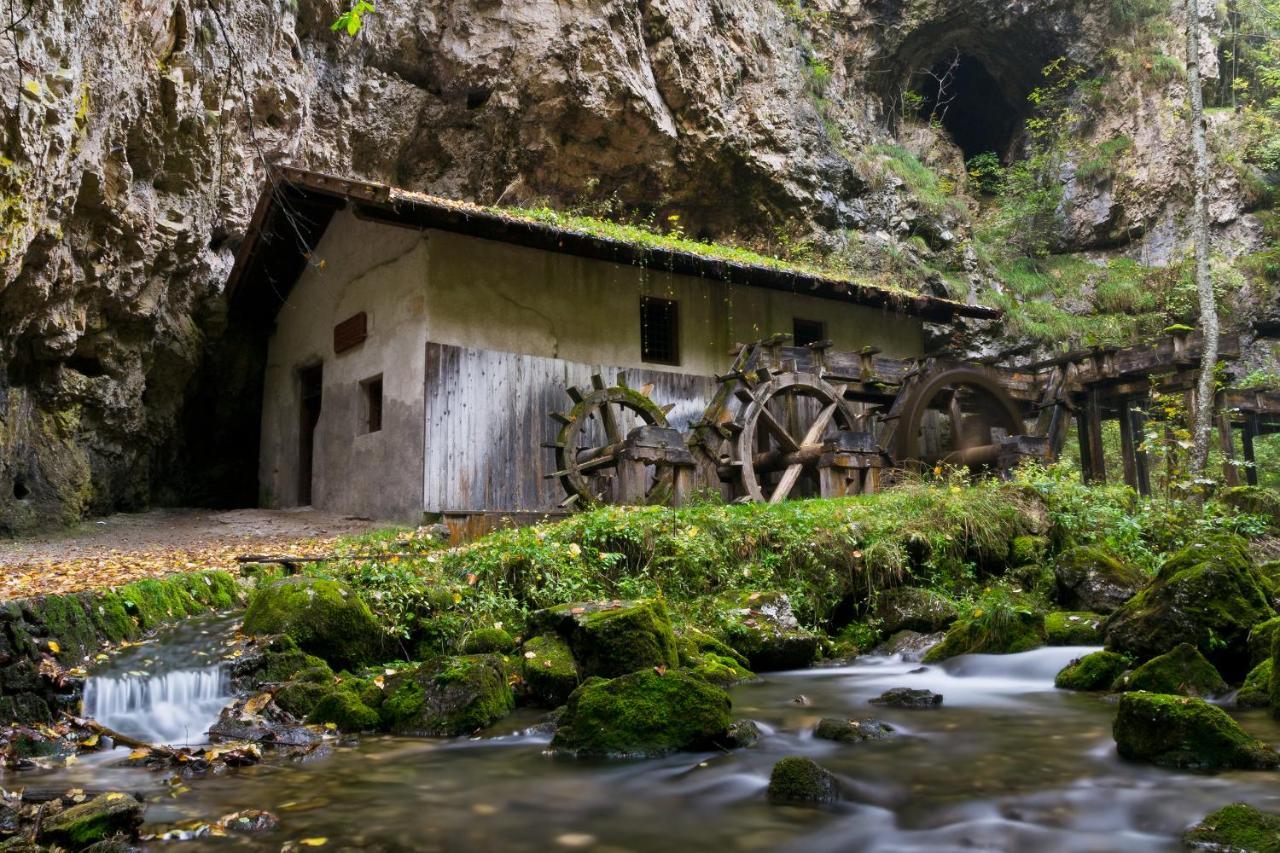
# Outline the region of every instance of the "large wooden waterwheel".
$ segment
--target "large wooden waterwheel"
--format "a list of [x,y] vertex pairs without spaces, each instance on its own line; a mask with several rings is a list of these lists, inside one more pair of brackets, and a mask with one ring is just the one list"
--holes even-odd
[[927,369],[903,391],[891,410],[896,419],[890,450],[897,465],[913,463],[926,465],[943,464],[963,465],[975,468],[993,465],[1000,455],[1000,439],[1026,433],[1022,410],[995,378],[981,368],[972,366],[944,366]]

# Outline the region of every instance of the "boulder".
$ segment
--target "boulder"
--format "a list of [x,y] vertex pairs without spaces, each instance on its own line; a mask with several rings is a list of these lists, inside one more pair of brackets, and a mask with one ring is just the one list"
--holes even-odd
[[1249,669],[1248,635],[1252,627],[1274,615],[1244,540],[1226,534],[1183,549],[1166,560],[1155,579],[1109,618],[1103,628],[1108,649],[1132,655],[1136,660],[1148,660],[1184,642],[1191,642],[1229,680],[1241,679]]
[[40,826],[38,841],[43,844],[56,845],[74,850],[81,849],[115,835],[135,837],[143,819],[143,804],[129,793],[110,792],[102,794],[87,802],[66,809],[56,814],[44,818]]
[[1068,550],[1060,555],[1054,567],[1058,588],[1058,598],[1062,605],[1070,609],[1109,614],[1118,609],[1149,580],[1141,571],[1124,563],[1098,546],[1081,546]]
[[801,627],[793,614],[788,597],[780,592],[752,592],[729,602],[723,614],[724,621],[723,636],[724,642],[748,660],[750,669],[757,672],[774,671],[807,667],[815,660],[821,641],[816,634]]
[[255,593],[245,614],[243,630],[252,635],[284,634],[294,640],[303,651],[317,655],[337,667],[353,668],[375,661],[380,652],[384,636],[368,606],[347,586],[332,580],[295,576],[273,582]]
[[730,725],[722,745],[726,748],[747,748],[756,744],[762,736],[762,732],[758,724],[751,720],[737,720]]
[[348,733],[364,732],[377,730],[381,723],[379,712],[370,706],[356,693],[350,690],[335,689],[323,694],[314,705],[307,718],[308,722],[315,724],[332,724],[340,731]]
[[994,593],[984,597],[950,628],[942,642],[930,649],[923,657],[924,662],[931,663],[959,655],[976,653],[1005,654],[1027,651],[1044,645],[1045,639],[1044,615],[1023,598],[1000,593]]
[[301,650],[293,639],[287,636],[273,638],[268,644],[252,647],[232,666],[232,675],[242,688],[254,689],[267,684],[280,684],[294,680],[295,676],[304,671],[312,674],[311,680],[332,680],[333,672],[324,660]]
[[879,621],[884,632],[891,634],[904,630],[909,630],[924,633],[932,633],[944,630],[957,619],[958,613],[955,603],[947,597],[931,590],[914,587],[899,587],[881,592],[876,598],[874,614]]
[[1226,489],[1217,496],[1219,501],[1243,513],[1263,517],[1273,531],[1280,531],[1280,494],[1274,490],[1257,486],[1241,486]]
[[511,651],[515,645],[515,641],[509,633],[502,628],[492,627],[478,629],[465,637],[462,644],[462,651],[466,654],[506,653]]
[[1255,708],[1268,707],[1270,703],[1270,684],[1274,667],[1272,658],[1268,658],[1257,665],[1250,671],[1236,697],[1236,706],[1244,708]]
[[293,681],[279,689],[274,695],[274,701],[277,707],[299,720],[305,720],[312,714],[320,700],[332,691],[332,687],[312,682]]
[[556,633],[566,639],[582,676],[610,678],[653,667],[678,667],[679,659],[673,631],[665,608],[660,601],[636,601],[585,602],[562,605],[535,613],[530,619],[531,634]]
[[702,678],[712,684],[722,687],[728,687],[754,680],[756,675],[741,665],[736,658],[723,656],[712,652],[705,652],[686,667],[687,671]]
[[1043,563],[1051,544],[1048,537],[1035,535],[1022,535],[1013,538],[1010,549],[1010,565],[1019,566]]
[[798,756],[788,756],[779,761],[773,766],[767,791],[768,801],[778,804],[825,804],[837,802],[840,797],[838,784],[834,776],[811,759]]
[[843,743],[858,743],[875,740],[882,740],[890,738],[896,734],[896,730],[889,724],[873,719],[822,718],[814,729],[813,737]]
[[1280,617],[1274,617],[1254,625],[1250,630],[1248,636],[1248,643],[1250,664],[1255,666],[1265,660],[1270,659],[1274,641],[1277,631],[1280,627]]
[[1102,628],[1104,618],[1098,614],[1084,611],[1069,612],[1064,610],[1047,614],[1044,623],[1045,627],[1046,643],[1051,646],[1094,646],[1101,645],[1103,641]]
[[888,656],[897,655],[905,662],[921,662],[930,649],[942,642],[946,634],[941,632],[927,635],[912,631],[902,631],[895,634],[872,650],[872,654]]
[[502,659],[494,655],[474,655],[443,658],[397,674],[386,680],[385,697],[379,710],[383,725],[394,733],[421,736],[453,736],[468,735],[501,719],[514,709],[514,700]]
[[1188,848],[1224,851],[1244,851],[1248,853],[1280,853],[1280,815],[1264,812],[1243,803],[1234,803],[1211,813],[1184,835],[1184,842]]
[[927,690],[908,688],[893,688],[870,700],[871,704],[910,709],[926,709],[940,707],[943,701],[943,695]]
[[1182,643],[1167,653],[1158,656],[1143,664],[1131,673],[1120,678],[1113,690],[1135,691],[1203,697],[1214,697],[1226,693],[1229,688],[1217,670],[1195,647],[1188,643]]
[[567,641],[555,634],[546,634],[532,638],[524,643],[519,653],[520,668],[525,694],[531,703],[543,707],[554,708],[564,704],[580,682],[577,667]]
[[731,723],[729,696],[724,691],[691,674],[676,669],[660,674],[650,669],[607,680],[596,678],[586,680],[571,696],[559,720],[559,726],[551,745],[557,751],[581,756],[652,757],[676,751],[714,748],[726,742]]
[[1150,762],[1164,767],[1206,769],[1228,768],[1247,769],[1271,769],[1280,765],[1280,756],[1269,746],[1245,733],[1222,709],[1197,698],[1137,692],[1125,694],[1121,697],[1113,731],[1120,755],[1128,759]]
[[1119,677],[1126,671],[1130,662],[1127,657],[1110,651],[1098,651],[1073,661],[1058,673],[1055,679],[1055,686],[1061,689],[1085,691],[1108,691]]

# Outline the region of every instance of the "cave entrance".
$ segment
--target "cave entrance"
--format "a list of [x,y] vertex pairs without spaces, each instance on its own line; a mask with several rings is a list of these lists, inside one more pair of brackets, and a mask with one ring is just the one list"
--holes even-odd
[[966,161],[982,153],[993,152],[1003,161],[1007,160],[1014,136],[1021,123],[1021,111],[1009,101],[999,82],[980,59],[966,54],[956,53],[938,61],[927,71],[919,74],[915,91],[921,98],[919,115],[926,120],[939,122],[962,152]]

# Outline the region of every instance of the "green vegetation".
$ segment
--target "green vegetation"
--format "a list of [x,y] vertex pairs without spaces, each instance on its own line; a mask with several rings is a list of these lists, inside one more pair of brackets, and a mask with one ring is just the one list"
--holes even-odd
[[1194,849],[1237,850],[1253,853],[1280,853],[1280,815],[1263,812],[1244,803],[1236,803],[1224,807],[1207,816],[1198,824],[1186,833],[1184,839],[1188,847]]
[[1274,662],[1269,656],[1250,671],[1236,697],[1236,703],[1238,707],[1247,708],[1257,708],[1268,707],[1271,703],[1270,685],[1274,666]]
[[335,581],[318,578],[290,577],[275,582],[257,591],[252,598],[244,620],[245,633],[260,635],[284,634],[295,640],[301,649],[319,656],[336,666],[356,666],[371,662],[379,656],[382,633],[370,609],[349,587]]
[[1126,656],[1104,650],[1092,653],[1074,661],[1058,673],[1055,679],[1055,686],[1061,689],[1084,691],[1108,691],[1128,667],[1130,662]]
[[1270,747],[1245,733],[1222,709],[1196,698],[1138,692],[1123,694],[1114,726],[1114,736],[1121,756],[1133,760],[1147,761],[1164,767],[1207,769],[1227,768],[1250,769],[1270,769],[1280,765],[1280,756]]
[[1028,651],[1046,643],[1045,619],[1034,603],[1005,589],[997,587],[985,592],[971,608],[956,621],[941,643],[931,649],[923,658],[926,663],[940,661],[956,655],[976,653],[1004,654]]
[[871,153],[893,174],[900,178],[911,195],[927,210],[935,215],[942,215],[949,212],[953,215],[965,215],[968,209],[956,195],[954,186],[944,181],[908,150],[899,145],[884,144],[871,147]]
[[1132,691],[1142,690],[1153,693],[1172,694],[1210,698],[1227,693],[1228,687],[1217,670],[1195,647],[1188,643],[1181,643],[1168,652],[1153,658],[1140,666],[1120,682],[1117,688]]
[[1055,611],[1047,614],[1044,619],[1046,644],[1056,646],[1091,645],[1100,645],[1102,641],[1101,627],[1103,618],[1097,614],[1085,611]]

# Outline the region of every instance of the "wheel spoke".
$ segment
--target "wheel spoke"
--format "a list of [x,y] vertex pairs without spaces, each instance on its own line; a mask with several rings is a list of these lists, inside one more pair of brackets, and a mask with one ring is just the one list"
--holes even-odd
[[600,409],[601,417],[609,444],[618,444],[622,439],[618,422],[617,416],[613,410],[612,405],[608,402],[604,402]]
[[762,403],[759,407],[759,420],[761,424],[779,443],[787,452],[797,452],[800,447],[785,428],[779,423]]

